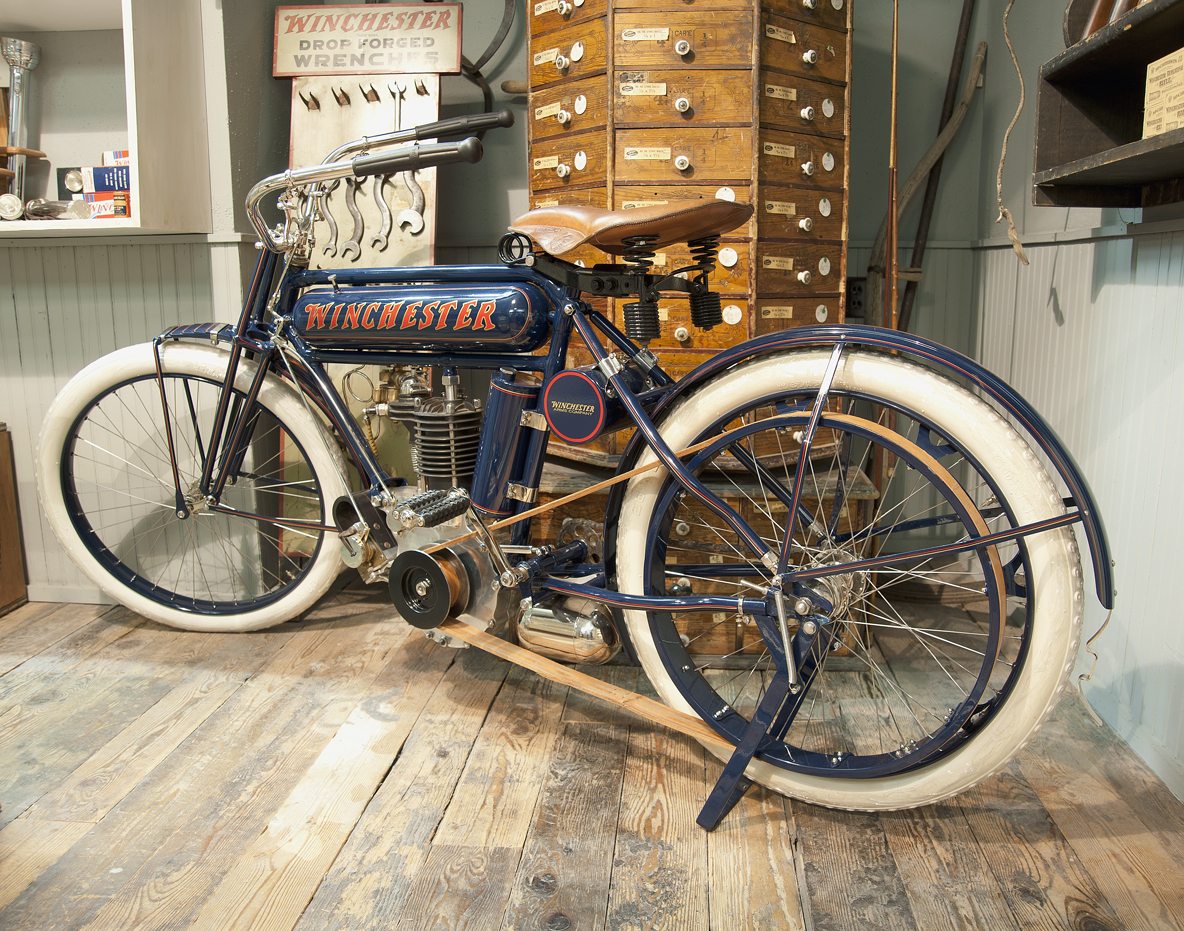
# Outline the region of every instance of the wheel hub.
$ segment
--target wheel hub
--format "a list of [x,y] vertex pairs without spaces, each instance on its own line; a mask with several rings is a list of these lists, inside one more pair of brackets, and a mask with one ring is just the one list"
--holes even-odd
[[[857,571],[849,573],[838,574],[810,580],[811,586],[816,588],[833,606],[832,616],[837,618],[846,615],[865,595],[868,585],[868,572]],[[859,556],[844,549],[836,548],[822,552],[819,556],[819,563],[824,566],[841,565],[856,561]]]

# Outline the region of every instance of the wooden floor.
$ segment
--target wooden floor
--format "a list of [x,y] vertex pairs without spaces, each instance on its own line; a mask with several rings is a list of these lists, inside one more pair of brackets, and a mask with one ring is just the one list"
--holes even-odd
[[[882,929],[1167,929],[1184,927],[1184,806],[1072,696],[1016,765],[959,799],[925,810],[884,815],[845,814],[752,792],[713,835],[693,823],[719,767],[695,743],[623,717],[482,654],[436,647],[360,595],[346,594],[321,607],[310,620],[255,634],[199,635],[163,629],[116,609],[39,604],[0,617],[0,928],[419,929],[749,928]],[[637,686],[634,669],[608,667],[618,684]]]

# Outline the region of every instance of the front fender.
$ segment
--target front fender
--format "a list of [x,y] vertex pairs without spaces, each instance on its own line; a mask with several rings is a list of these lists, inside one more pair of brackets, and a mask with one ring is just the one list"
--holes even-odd
[[[838,344],[895,352],[937,371],[946,371],[979,388],[1024,429],[1030,440],[1046,454],[1068,489],[1070,498],[1080,511],[1092,560],[1096,594],[1103,607],[1112,608],[1115,597],[1111,557],[1104,528],[1095,500],[1082,473],[1055,432],[1025,399],[997,376],[963,354],[928,339],[900,331],[864,326],[828,326],[799,328],[758,337],[721,352],[686,375],[650,414],[656,423],[670,405],[717,374],[740,363],[767,354],[798,348],[831,347]],[[606,565],[610,572],[614,571],[616,523],[627,483],[622,482],[610,488],[605,525]],[[645,446],[639,430],[625,449],[618,468],[621,472],[633,467]]]

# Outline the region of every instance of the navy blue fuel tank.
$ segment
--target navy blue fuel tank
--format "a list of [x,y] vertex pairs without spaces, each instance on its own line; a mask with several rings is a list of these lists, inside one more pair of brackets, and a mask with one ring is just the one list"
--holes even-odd
[[548,330],[549,304],[543,291],[528,281],[509,284],[467,285],[425,284],[393,285],[310,289],[297,300],[292,313],[294,327],[312,346],[330,348],[370,348],[394,351],[433,351],[456,350],[472,353],[530,352],[543,344]]

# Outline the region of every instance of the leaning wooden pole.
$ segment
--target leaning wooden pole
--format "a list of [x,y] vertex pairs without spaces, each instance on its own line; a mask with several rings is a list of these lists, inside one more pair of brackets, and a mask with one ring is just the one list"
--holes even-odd
[[899,220],[897,206],[897,132],[898,64],[899,0],[893,0],[891,52],[890,128],[889,155],[888,230],[885,269],[887,288],[884,322],[887,327],[896,329],[897,295],[898,234]]
[[[964,0],[938,127],[939,136],[951,119],[958,96],[959,81],[963,69],[976,0]],[[939,158],[930,171],[927,180],[910,263],[912,269],[922,268],[942,172],[943,159]],[[898,329],[905,331],[909,330],[919,282],[911,277],[905,284],[898,317]]]

